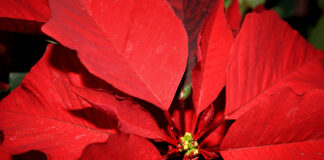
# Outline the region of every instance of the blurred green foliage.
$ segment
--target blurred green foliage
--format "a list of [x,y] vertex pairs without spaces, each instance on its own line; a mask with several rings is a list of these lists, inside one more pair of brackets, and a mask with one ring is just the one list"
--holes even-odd
[[296,0],[281,0],[276,6],[271,9],[274,9],[280,16],[280,17],[284,19],[287,18],[291,17],[294,13],[294,12],[296,5]]
[[21,82],[27,73],[28,72],[11,72],[9,75],[9,83],[10,91],[11,91],[17,87],[18,87]]
[[308,39],[310,43],[314,45],[315,48],[324,50],[324,31],[323,33],[324,25],[324,15],[323,13],[317,24],[314,28],[310,29],[310,35]]

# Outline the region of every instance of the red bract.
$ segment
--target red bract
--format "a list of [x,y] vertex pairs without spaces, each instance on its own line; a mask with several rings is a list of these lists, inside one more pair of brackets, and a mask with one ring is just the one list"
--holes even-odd
[[50,9],[47,0],[9,0],[7,1],[1,1],[0,4],[0,19],[1,23],[0,28],[1,30],[5,30],[13,32],[17,32],[26,33],[30,34],[41,33],[40,28],[40,26],[46,22],[50,19]]
[[[181,1],[170,1],[177,13],[177,17],[167,2],[162,0],[146,1],[79,1],[75,0],[65,1],[50,1],[52,18],[43,28],[45,32],[63,44],[49,45],[43,58],[33,67],[20,86],[0,102],[0,159],[10,159],[11,156],[32,150],[46,153],[48,159],[155,159],[195,159],[199,158],[212,159],[222,156],[225,160],[231,159],[323,159],[324,129],[320,123],[324,120],[323,102],[324,94],[324,53],[315,49],[284,22],[272,11],[248,14],[242,25],[237,3],[225,14],[223,0],[216,3],[205,1],[199,6],[211,12],[206,19],[196,16],[188,16],[191,5],[182,5]],[[184,21],[190,40],[199,39],[190,43],[189,55],[197,48],[197,63],[192,73],[192,99],[176,99],[170,105],[177,89],[186,66],[188,50],[185,30],[179,19],[205,24],[201,29],[198,39],[188,28],[196,26]],[[230,127],[227,120],[237,119]],[[62,45],[75,49],[77,53],[67,48]],[[184,4],[192,4],[186,0]]]

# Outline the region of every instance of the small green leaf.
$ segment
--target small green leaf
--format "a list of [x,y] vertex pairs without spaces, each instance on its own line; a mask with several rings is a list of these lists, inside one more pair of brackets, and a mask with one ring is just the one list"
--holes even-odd
[[187,99],[187,97],[191,94],[192,90],[192,84],[187,84],[189,85],[185,85],[180,92],[179,97],[177,97],[181,100],[183,100]]
[[324,14],[322,14],[321,18],[320,18],[315,27],[310,30],[310,35],[308,39],[311,44],[316,48],[318,49],[322,49],[323,51],[324,47]]
[[9,83],[10,91],[11,91],[16,88],[16,87],[20,85],[21,82],[27,73],[28,72],[11,72],[9,75]]
[[260,5],[265,3],[267,1],[265,0],[239,0],[241,12],[244,13],[250,8],[252,9]]
[[58,44],[58,42],[54,40],[50,39],[45,39],[45,41],[49,42],[47,43]]
[[240,0],[244,2],[243,3],[247,4],[249,7],[254,8],[259,5],[264,4],[266,0]]
[[226,9],[229,7],[232,1],[233,0],[225,0],[224,3]]

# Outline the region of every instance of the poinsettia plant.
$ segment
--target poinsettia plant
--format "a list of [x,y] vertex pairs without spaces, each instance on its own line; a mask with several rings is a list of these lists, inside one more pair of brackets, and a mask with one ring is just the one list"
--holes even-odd
[[[43,57],[31,70],[20,85],[0,102],[0,159],[10,159],[15,155],[36,151],[45,153],[48,159],[122,159],[213,159],[222,158],[226,160],[247,159],[324,159],[324,128],[321,123],[324,119],[324,52],[315,49],[273,11],[262,11],[247,14],[242,22],[238,1],[234,0],[229,8],[225,11],[223,1],[137,0],[102,1],[98,0],[40,0],[18,1],[0,1],[1,6],[0,15],[4,20],[2,29],[27,33],[39,33],[38,27],[42,25],[42,31],[56,40],[59,44],[49,44]],[[19,28],[9,24],[23,24],[28,27]]]

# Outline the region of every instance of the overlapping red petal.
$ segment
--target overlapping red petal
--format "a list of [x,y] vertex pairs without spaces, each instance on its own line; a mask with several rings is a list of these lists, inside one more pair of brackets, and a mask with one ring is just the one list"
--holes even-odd
[[[57,160],[68,159],[77,159],[81,154],[84,147],[90,143],[98,142],[103,142],[111,133],[115,133],[118,125],[106,114],[92,108],[83,101],[73,92],[69,86],[71,79],[79,79],[76,75],[88,77],[88,81],[91,76],[78,60],[74,51],[68,49],[58,45],[50,45],[47,50],[44,56],[31,70],[26,76],[21,85],[0,102],[0,129],[3,134],[4,140],[0,147],[0,152],[8,154],[17,154],[34,149],[40,150],[46,153],[49,159]],[[96,78],[92,77],[94,83]]]
[[69,47],[78,51],[78,56],[82,62],[90,72],[106,81],[118,89],[131,95],[145,100],[154,104],[164,110],[169,108],[174,95],[186,67],[187,51],[187,38],[185,30],[180,21],[176,16],[167,2],[163,0],[143,1],[128,0],[115,2],[113,1],[90,0],[86,1],[76,0],[50,0],[50,4],[52,12],[52,18],[43,28],[44,32],[51,36],[60,42]]
[[302,94],[316,88],[324,89],[324,77],[323,62],[323,52],[315,49],[300,35],[285,22],[281,20],[279,16],[273,11],[265,11],[260,14],[254,13],[247,15],[239,34],[235,41],[231,50],[227,72],[226,91],[226,106],[225,115],[230,115],[230,118],[236,119],[245,112],[258,103],[263,99],[266,93],[274,92],[278,87],[285,86],[289,87],[298,94]]
[[40,33],[40,27],[41,25],[49,20],[51,15],[49,5],[47,0],[3,0],[5,1],[0,1],[0,20],[1,24],[0,26],[0,30],[15,32],[30,33],[28,34]]
[[130,135],[122,133],[110,136],[105,143],[96,143],[88,145],[85,149],[80,159],[81,160],[94,160],[92,159],[101,160],[106,160],[110,159],[117,160],[125,160],[129,159],[136,160],[161,160],[162,158],[159,152],[151,142],[144,138],[140,137],[130,134]]
[[199,45],[199,50],[197,56],[197,60],[198,62],[192,72],[193,101],[195,109],[196,116],[213,102],[216,98],[225,85],[225,75],[228,58],[232,44],[234,40],[231,30],[227,22],[224,11],[224,5],[223,1],[220,1],[213,11],[213,12],[206,21],[200,35]]
[[310,91],[300,96],[295,94],[292,90],[287,87],[279,88],[274,94],[264,94],[266,100],[259,104],[254,108],[244,114],[236,120],[229,130],[221,145],[221,153],[224,158],[230,160],[238,159],[245,160],[253,159],[257,160],[270,159],[284,160],[291,159],[319,159],[323,158],[324,130],[322,123],[324,120],[324,112],[323,108],[324,104],[324,90],[316,90]]
[[241,13],[240,8],[239,0],[233,0],[230,5],[228,9],[226,10],[228,22],[230,26],[231,26],[235,33],[237,33],[241,26],[242,18],[243,18]]
[[100,109],[110,115],[116,116],[118,120],[119,124],[119,130],[123,131],[127,133],[132,133],[138,135],[142,137],[153,139],[165,140],[166,135],[162,129],[158,125],[157,121],[161,121],[160,119],[156,119],[144,108],[140,105],[134,101],[130,99],[123,99],[117,100],[115,96],[104,90],[103,91],[95,90],[84,88],[73,87],[72,90],[78,95],[83,98],[91,104],[92,104],[92,107]]

